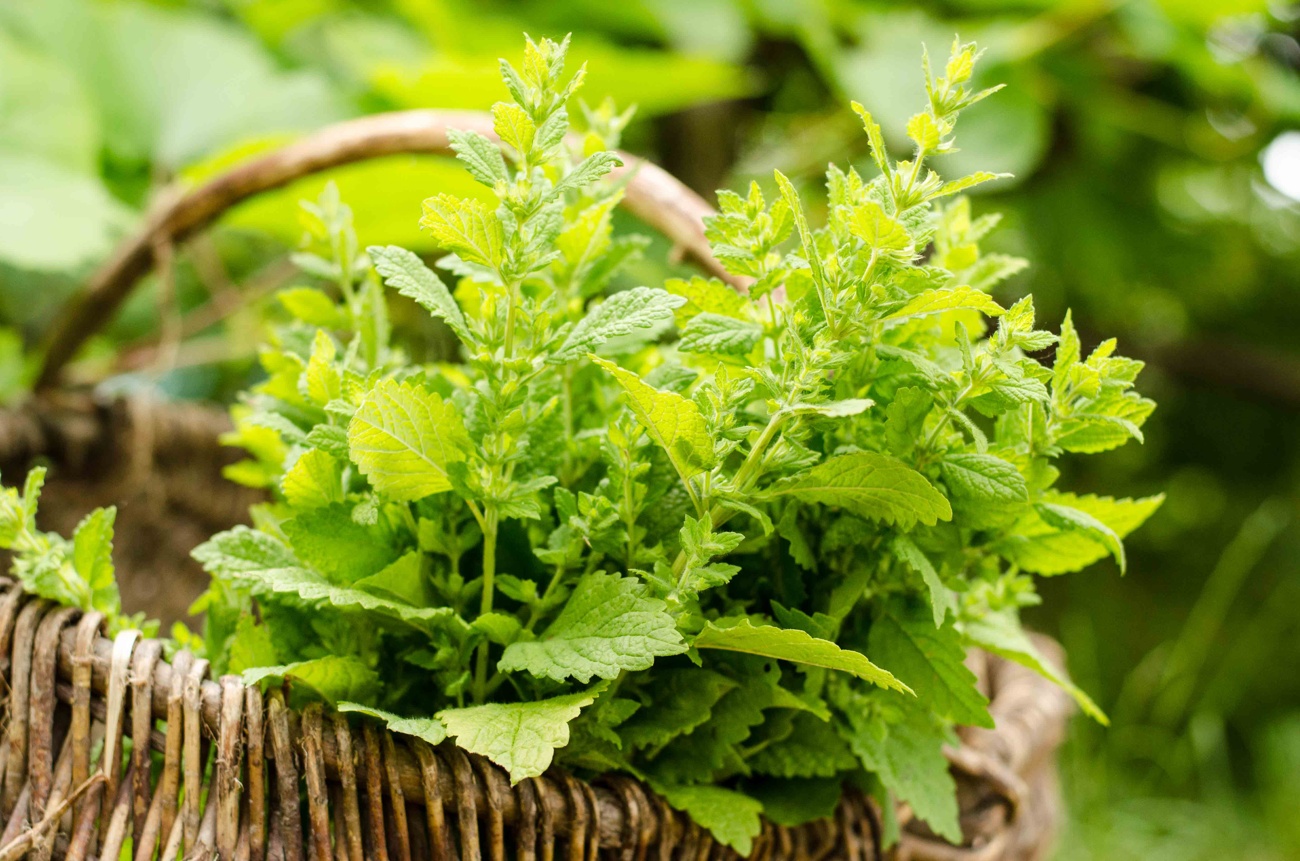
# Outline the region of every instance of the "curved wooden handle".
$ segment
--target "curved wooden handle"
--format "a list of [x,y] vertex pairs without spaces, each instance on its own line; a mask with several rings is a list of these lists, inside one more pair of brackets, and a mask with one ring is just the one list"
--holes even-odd
[[[267,155],[245,163],[184,194],[163,196],[139,233],[122,243],[55,323],[45,343],[43,364],[35,388],[46,389],[57,383],[62,371],[86,340],[109,321],[137,283],[155,264],[156,248],[180,242],[215,222],[224,212],[247,199],[333,167],[394,154],[452,154],[448,131],[454,129],[477,131],[495,139],[490,116],[481,112],[413,110],[375,115],[335,124]],[[698,265],[730,283],[739,284],[711,254],[704,232],[703,218],[715,213],[706,201],[666,171],[639,157],[619,153],[625,164],[615,175],[632,172],[623,201],[628,210],[667,237]]]

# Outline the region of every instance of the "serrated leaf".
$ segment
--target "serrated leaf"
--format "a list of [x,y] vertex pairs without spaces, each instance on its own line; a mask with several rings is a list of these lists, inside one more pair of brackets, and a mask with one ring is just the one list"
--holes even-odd
[[326,604],[344,611],[368,610],[427,629],[454,617],[454,611],[447,607],[416,607],[370,594],[355,588],[336,586],[317,573],[302,567],[289,548],[271,536],[238,525],[233,529],[219,534],[195,549],[192,555],[209,573],[245,586],[257,595],[292,596],[310,604]]
[[840,773],[854,770],[858,763],[848,746],[827,721],[808,713],[800,713],[793,716],[793,729],[789,736],[764,748],[747,762],[755,773],[785,778],[831,777]]
[[713,443],[703,416],[694,402],[675,393],[659,390],[650,386],[634,373],[593,355],[592,360],[614,376],[627,395],[627,400],[634,414],[658,445],[666,452],[681,475],[689,477],[714,466]]
[[695,822],[708,830],[719,842],[729,846],[745,857],[752,851],[754,838],[762,831],[761,815],[762,806],[759,801],[739,792],[721,787],[697,785],[699,786],[658,787],[659,791],[671,806],[688,814]]
[[482,265],[494,270],[499,269],[502,263],[505,240],[502,224],[494,211],[477,199],[460,199],[444,193],[428,199],[424,203],[424,213],[419,226],[429,230],[441,247],[460,256],[464,260]]
[[803,473],[768,490],[770,496],[790,495],[803,501],[842,507],[864,518],[884,521],[908,530],[918,522],[928,525],[951,518],[951,509],[947,500],[922,474],[893,458],[873,452],[858,452],[829,458]]
[[740,292],[716,278],[705,278],[701,276],[695,276],[689,279],[669,279],[665,284],[665,288],[673,294],[684,298],[685,303],[677,309],[676,315],[679,325],[683,325],[692,318],[702,313],[710,313],[742,319],[749,300]]
[[1109,718],[1086,693],[1071,682],[1068,677],[1045,659],[1029,637],[1022,629],[1017,618],[1008,612],[986,614],[980,618],[967,620],[962,625],[962,633],[971,643],[997,655],[1025,666],[1063,688],[1074,698],[1084,712],[1103,725],[1109,725]]
[[685,301],[663,290],[645,287],[635,287],[629,290],[616,293],[590,310],[586,316],[576,324],[560,347],[547,361],[553,364],[566,364],[593,350],[611,338],[629,334],[639,329],[649,329],[671,320],[675,309]]
[[708,312],[704,312],[692,317],[683,330],[677,347],[684,352],[729,355],[743,355],[748,353],[763,337],[762,327],[755,323]]
[[382,597],[388,596],[415,607],[428,606],[434,604],[434,597],[430,589],[429,579],[424,570],[422,554],[417,549],[408,552],[370,576],[358,580],[353,584],[356,588],[378,594]]
[[265,681],[281,683],[288,681],[307,685],[331,703],[344,699],[362,699],[374,695],[379,687],[379,679],[374,670],[355,657],[330,655],[324,657],[277,666],[251,668],[243,671],[242,678],[245,685],[253,686]]
[[1024,477],[1014,465],[993,455],[965,452],[957,452],[946,455],[940,465],[940,473],[959,524],[973,528],[986,528],[998,525],[1013,517],[1028,500],[1028,491]]
[[302,510],[281,525],[295,556],[309,567],[327,576],[334,583],[348,584],[375,573],[395,560],[399,554],[389,535],[380,530],[355,521],[351,505],[336,503],[326,506]]
[[746,784],[746,790],[761,802],[764,817],[776,825],[794,827],[822,819],[827,819],[833,815],[843,793],[842,780],[830,778],[801,778],[783,779],[770,778]]
[[988,701],[976,688],[976,677],[964,664],[965,654],[960,635],[952,625],[935,627],[929,613],[919,606],[911,608],[895,601],[887,611],[873,622],[868,641],[872,654],[915,691],[918,697],[932,712],[956,723],[990,728],[994,725],[987,709]]
[[526,156],[532,148],[536,131],[536,126],[525,110],[518,105],[504,102],[499,102],[493,105],[494,130],[501,140],[512,147],[522,156]]
[[1119,566],[1122,575],[1126,569],[1126,558],[1122,542],[1119,537],[1110,527],[1087,512],[1070,506],[1050,503],[1039,503],[1034,507],[1044,522],[1059,529],[1076,530],[1085,534],[1099,543],[1114,557]]
[[962,838],[955,787],[942,746],[948,741],[947,735],[930,714],[922,709],[899,707],[878,692],[867,694],[845,691],[839,703],[847,723],[844,729],[846,739],[865,768],[875,774],[893,794],[910,805],[917,816],[925,821],[936,834],[953,843],[960,843]]
[[313,403],[323,405],[342,396],[342,378],[334,363],[336,355],[336,347],[332,338],[323,330],[318,329],[314,338],[312,352],[299,384],[300,392]]
[[926,290],[911,299],[899,309],[883,317],[882,321],[893,321],[931,314],[957,310],[975,310],[990,316],[1000,315],[1004,309],[988,294],[966,285]]
[[959,452],[946,455],[940,465],[941,473],[952,497],[973,503],[1002,504],[1028,501],[1026,482],[1020,472],[1013,464],[992,455]]
[[846,672],[879,686],[910,693],[909,689],[890,673],[874,664],[864,654],[843,648],[831,641],[812,637],[802,630],[763,625],[755,626],[747,617],[726,626],[710,621],[690,644],[697,649],[715,649],[745,653],[812,666]]
[[240,617],[230,641],[227,665],[224,671],[237,674],[251,668],[274,666],[279,663],[269,627],[257,621],[252,614],[248,613]]
[[899,256],[898,252],[910,251],[912,247],[912,240],[905,227],[890,215],[876,202],[868,201],[867,203],[853,207],[847,221],[847,226],[850,233],[859,238],[877,253],[883,253],[892,257]]
[[447,465],[463,460],[470,447],[468,435],[453,406],[437,395],[407,383],[384,380],[368,393],[349,425],[348,435],[351,457],[375,489],[398,501],[410,501],[451,489]]
[[111,616],[120,610],[120,600],[112,555],[116,507],[97,508],[80,521],[74,533],[72,543],[72,566],[83,582],[89,598],[89,607]]
[[287,501],[297,509],[316,508],[343,501],[344,494],[341,482],[341,470],[337,460],[329,454],[318,449],[311,449],[303,453],[283,477],[281,486]]
[[713,708],[723,696],[738,686],[736,682],[718,673],[702,668],[691,667],[656,670],[653,684],[648,688],[654,697],[649,705],[642,708],[618,728],[626,746],[660,748],[676,737],[690,733],[709,719]]
[[472,337],[460,307],[442,280],[415,254],[398,246],[372,246],[367,249],[376,270],[384,279],[385,283],[403,295],[415,301],[431,314],[442,319],[461,340],[468,343],[472,342]]
[[938,572],[930,560],[907,535],[896,535],[891,545],[896,557],[920,576],[927,588],[934,626],[940,627],[949,613],[955,614],[957,608],[956,599],[952,592],[943,582]]
[[622,161],[615,153],[607,151],[598,151],[588,156],[570,170],[556,185],[553,194],[559,194],[573,190],[581,190],[611,172],[614,168],[622,165]]
[[856,398],[830,402],[822,404],[798,403],[792,405],[788,408],[793,414],[814,415],[831,418],[848,417],[861,414],[874,405],[874,400],[862,398]]
[[403,717],[387,711],[347,701],[339,701],[337,705],[337,711],[345,713],[357,713],[383,721],[389,730],[421,739],[431,745],[439,745],[447,736],[447,730],[444,724],[435,717]]
[[959,193],[975,186],[998,179],[1011,176],[1006,173],[993,173],[985,171],[979,171],[958,179],[944,183],[934,194],[930,195],[930,200]]
[[597,572],[584,577],[575,588],[558,617],[537,640],[513,643],[505,649],[497,668],[503,672],[527,671],[536,676],[562,681],[572,678],[586,684],[593,676],[612,680],[623,672],[649,669],[656,657],[683,653],[686,649],[673,617],[666,612],[666,603],[650,596],[648,589],[638,579]]
[[505,183],[509,181],[509,176],[503,156],[498,145],[479,132],[452,129],[446,134],[457,157],[465,166],[470,175],[489,188],[494,188],[497,183]]
[[508,771],[513,785],[526,778],[540,776],[551,764],[555,750],[566,745],[570,736],[569,725],[595,698],[595,693],[588,691],[536,701],[507,704],[490,704],[443,710],[435,715],[446,727],[448,736],[454,738],[458,747],[486,757]]
[[[1032,509],[1020,518],[992,548],[1024,570],[1043,575],[1054,575],[1078,571],[1108,555],[1109,549],[1085,530],[1069,528],[1063,529],[1044,520],[1040,512]],[[1071,507],[1087,514],[1106,526],[1117,538],[1122,539],[1144,522],[1163,502],[1163,495],[1137,499],[1117,499],[1089,495],[1083,496],[1061,493],[1052,493],[1043,496],[1047,502]]]
[[913,115],[908,121],[906,127],[908,137],[917,144],[917,149],[922,152],[932,152],[939,146],[941,138],[941,131],[933,116],[928,111]]

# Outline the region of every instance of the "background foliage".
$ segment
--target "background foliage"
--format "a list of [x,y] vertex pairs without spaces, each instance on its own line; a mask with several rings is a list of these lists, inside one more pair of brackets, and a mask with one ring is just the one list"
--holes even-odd
[[[586,97],[639,105],[624,145],[653,157],[705,193],[783,168],[812,185],[827,161],[867,160],[849,98],[865,103],[895,140],[920,93],[914,70],[922,40],[938,54],[956,32],[989,47],[979,82],[1010,85],[963,118],[962,152],[946,157],[953,176],[972,166],[1015,173],[976,198],[976,210],[1008,213],[992,244],[1033,261],[998,297],[1004,305],[1032,289],[1043,321],[1056,321],[1070,305],[1082,333],[1120,333],[1123,350],[1152,362],[1142,389],[1161,404],[1147,426],[1147,444],[1090,460],[1071,486],[1137,496],[1167,489],[1167,505],[1130,543],[1130,577],[1111,570],[1043,585],[1048,604],[1032,620],[1066,641],[1078,679],[1115,718],[1110,731],[1077,722],[1065,761],[1073,821],[1060,853],[1063,858],[1290,858],[1300,850],[1300,707],[1295,605],[1300,597],[1300,453],[1295,418],[1300,402],[1300,166],[1300,10],[1279,0],[961,0],[919,3],[753,0],[437,2],[422,0],[222,0],[102,2],[0,1],[0,322],[0,397],[18,394],[34,346],[55,310],[173,181],[194,182],[235,161],[341,117],[408,107],[485,108],[500,97],[495,60],[519,51],[519,32],[574,36],[574,54],[590,59]],[[178,396],[221,398],[248,380],[263,296],[288,278],[282,252],[296,241],[295,203],[334,179],[354,211],[362,242],[428,247],[415,225],[420,200],[436,190],[472,194],[458,170],[434,158],[397,157],[338,170],[245,206],[180,256],[173,281],[142,292],[75,369],[81,377]],[[652,248],[629,282],[661,280],[666,248]],[[434,332],[407,333],[436,350]]]

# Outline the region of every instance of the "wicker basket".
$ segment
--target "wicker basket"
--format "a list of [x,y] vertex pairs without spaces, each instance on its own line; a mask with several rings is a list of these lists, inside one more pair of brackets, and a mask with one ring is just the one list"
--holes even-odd
[[[29,852],[40,858],[214,858],[359,861],[371,858],[551,861],[559,851],[569,859],[722,859],[736,856],[638,782],[619,774],[584,783],[557,769],[511,788],[503,771],[482,758],[347,721],[316,706],[299,713],[231,676],[209,681],[207,662],[182,652],[166,662],[159,643],[127,631],[111,641],[101,635],[102,618],[30,597],[17,585],[0,578],[0,672],[8,695],[0,706],[0,861]],[[178,618],[205,582],[187,551],[208,535],[242,520],[256,495],[222,480],[219,469],[232,458],[216,441],[227,419],[211,408],[45,395],[20,409],[0,414],[0,470],[11,479],[39,460],[52,468],[41,508],[46,528],[69,529],[90,506],[118,503],[117,558],[125,605],[168,620]],[[753,851],[756,858],[946,861],[1043,858],[1059,817],[1054,758],[1071,706],[1063,691],[1016,665],[975,652],[969,659],[991,701],[995,730],[962,729],[962,745],[947,752],[959,790],[964,845],[942,843],[901,807],[902,839],[883,852],[879,810],[856,790],[847,789],[833,818],[793,829],[766,823]],[[394,152],[447,153],[447,127],[490,128],[482,116],[419,111],[373,117],[342,124],[240,168],[168,203],[149,219],[146,233],[123,246],[54,331],[41,384],[49,389],[83,340],[107,318],[158,256],[242,199],[327,167]],[[708,252],[700,221],[708,205],[656,167],[628,159],[636,168],[625,203],[708,270],[721,274]],[[162,768],[151,767],[151,751],[162,754]]]

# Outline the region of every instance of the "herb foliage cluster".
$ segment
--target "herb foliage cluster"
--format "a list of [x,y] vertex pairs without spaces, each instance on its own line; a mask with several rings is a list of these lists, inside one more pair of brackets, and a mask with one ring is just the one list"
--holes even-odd
[[[1057,335],[1038,328],[1030,296],[1004,309],[990,293],[1025,262],[978,249],[997,216],[974,217],[960,192],[995,177],[984,172],[945,183],[930,164],[950,150],[959,111],[993,92],[968,89],[977,52],[957,43],[940,75],[925,67],[929,105],[909,121],[910,158],[891,158],[872,115],[858,106],[878,176],[829,168],[826,224],[814,227],[793,184],[777,172],[778,195],[722,193],[707,232],[717,258],[749,284],[747,294],[704,276],[607,293],[611,279],[645,241],[614,234],[610,215],[622,196],[613,149],[630,114],[584,107],[587,135],[575,146],[566,108],[584,73],[564,74],[566,44],[529,41],[521,69],[501,63],[510,100],[493,108],[499,144],[472,132],[453,137],[463,167],[495,194],[497,206],[441,194],[427,200],[422,223],[445,251],[438,274],[401,247],[358,248],[349,211],[331,190],[304,211],[312,242],[297,262],[320,283],[279,294],[288,319],[261,354],[266,377],[236,410],[235,442],[251,454],[230,477],[275,492],[253,523],[215,536],[194,552],[213,577],[203,638],[176,633],[224,670],[325,700],[436,744],[447,738],[502,765],[517,782],[558,763],[584,773],[616,770],[642,777],[726,843],[747,853],[762,815],[791,825],[830,814],[845,780],[906,803],[941,836],[960,839],[955,791],[942,750],[956,724],[991,725],[986,703],[963,659],[973,646],[1016,660],[1068,687],[1086,711],[1104,721],[1098,708],[1041,657],[1019,625],[1018,610],[1036,602],[1033,577],[1075,572],[1109,555],[1124,567],[1123,541],[1161,502],[1077,495],[1056,489],[1058,455],[1107,451],[1135,438],[1154,405],[1133,390],[1142,363],[1118,356],[1111,340],[1084,356],[1068,315]],[[384,288],[411,298],[455,333],[463,362],[415,365],[391,341]],[[26,539],[28,495],[6,490],[3,537],[19,554],[18,576],[44,595],[46,557],[100,584],[81,539],[40,549]]]

